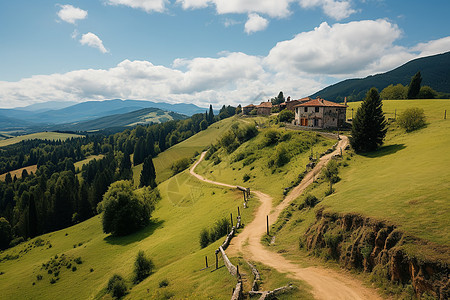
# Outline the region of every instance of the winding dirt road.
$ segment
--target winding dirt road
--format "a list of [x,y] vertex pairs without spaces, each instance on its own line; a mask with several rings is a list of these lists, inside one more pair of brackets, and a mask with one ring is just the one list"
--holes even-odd
[[[249,258],[254,261],[258,261],[277,270],[282,273],[287,273],[290,277],[307,282],[312,288],[312,292],[316,299],[381,299],[378,295],[375,290],[364,287],[360,281],[348,275],[341,272],[319,267],[311,267],[303,268],[296,264],[288,260],[280,254],[269,251],[260,243],[261,237],[265,234],[266,222],[266,216],[269,215],[269,221],[270,225],[276,221],[281,211],[285,208],[295,199],[313,182],[314,178],[333,155],[340,153],[348,144],[348,137],[342,136],[338,144],[335,151],[322,157],[314,169],[306,175],[299,185],[294,188],[279,205],[272,209],[272,197],[259,191],[252,191],[262,203],[256,212],[254,220],[245,226],[243,231],[233,238],[230,245],[227,250],[228,256],[236,256],[242,253],[244,257]],[[201,180],[209,183],[232,188],[236,188],[236,186],[209,180],[198,174],[194,171],[197,166],[203,159],[206,152],[203,152],[199,160],[190,169],[191,174]]]

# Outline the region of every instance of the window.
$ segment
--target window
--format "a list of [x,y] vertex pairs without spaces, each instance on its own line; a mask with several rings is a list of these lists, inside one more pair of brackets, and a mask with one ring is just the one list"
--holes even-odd
[[306,106],[304,109],[304,112],[307,112],[308,111]]
[[315,107],[315,111],[316,113],[319,112],[319,107]]

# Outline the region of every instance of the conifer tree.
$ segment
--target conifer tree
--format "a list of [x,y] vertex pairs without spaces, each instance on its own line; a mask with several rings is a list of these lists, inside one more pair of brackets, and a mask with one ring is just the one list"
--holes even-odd
[[144,160],[143,167],[140,177],[140,187],[146,186],[150,186],[152,188],[156,187],[156,174],[153,162],[151,157],[149,156]]
[[376,88],[370,89],[361,105],[358,109],[355,117],[353,121],[351,134],[352,134],[350,141],[353,148],[356,152],[367,152],[376,150],[382,143],[387,131],[386,122],[382,109],[382,102]]
[[411,79],[411,81],[409,87],[408,86],[407,97],[409,99],[416,99],[419,94],[422,80],[421,75],[419,70]]
[[208,123],[210,124],[214,123],[214,114],[213,109],[211,104],[210,106],[208,116]]

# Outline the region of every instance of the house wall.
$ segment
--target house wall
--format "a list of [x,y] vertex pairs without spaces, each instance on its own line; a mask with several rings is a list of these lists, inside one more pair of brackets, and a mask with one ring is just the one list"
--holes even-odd
[[[346,114],[346,109],[337,107],[295,107],[295,124],[298,125],[304,126],[306,118],[308,127],[328,128],[338,127],[338,121],[340,126],[344,125]],[[318,111],[315,109],[318,108]]]
[[258,107],[257,110],[257,114],[260,115],[270,115],[271,113],[271,107]]

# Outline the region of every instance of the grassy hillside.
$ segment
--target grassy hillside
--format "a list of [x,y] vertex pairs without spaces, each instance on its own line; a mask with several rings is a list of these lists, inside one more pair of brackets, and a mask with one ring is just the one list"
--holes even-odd
[[[162,182],[168,179],[173,174],[170,168],[174,162],[183,158],[192,158],[195,153],[199,153],[206,149],[212,143],[216,142],[217,138],[226,131],[233,124],[231,123],[239,119],[233,118],[228,118],[213,124],[207,129],[172,147],[161,153],[155,158],[153,160],[155,166],[157,178],[156,177],[157,182]],[[142,164],[133,168],[134,180],[135,184],[139,182],[139,178],[142,168]]]
[[[448,149],[450,149],[450,120],[443,120],[441,112],[445,109],[450,110],[450,101],[384,101],[384,108],[390,110],[395,107],[400,111],[412,106],[423,107],[429,123],[427,127],[407,134],[394,123],[390,126],[384,146],[377,152],[366,155],[345,154],[339,173],[341,181],[334,185],[335,191],[332,195],[324,197],[329,185],[321,177],[296,201],[297,205],[303,203],[306,194],[312,194],[322,201],[314,208],[308,208],[301,210],[291,209],[283,214],[286,219],[280,218],[274,229],[283,228],[276,233],[276,243],[270,247],[275,251],[283,251],[291,259],[303,261],[306,253],[299,251],[299,238],[315,220],[315,211],[324,207],[326,211],[346,213],[354,212],[380,220],[387,220],[409,234],[432,242],[439,245],[450,246],[449,229],[450,214],[449,203],[450,178]],[[432,248],[420,248],[409,249],[422,257],[435,255]],[[360,103],[351,103],[350,106],[359,106]],[[448,261],[448,258],[439,258]]]
[[[212,159],[202,162],[198,167],[198,173],[204,175],[206,178],[226,183],[240,185],[256,189],[269,194],[274,198],[275,202],[282,201],[284,189],[293,186],[309,161],[309,156],[311,152],[310,146],[313,145],[312,153],[316,156],[332,146],[337,141],[325,138],[314,132],[291,131],[277,125],[271,125],[267,122],[265,125],[259,124],[261,129],[259,135],[255,138],[243,144],[231,154],[227,154],[222,150],[218,151],[218,157],[221,162],[216,164],[216,159]],[[283,149],[292,156],[289,162],[280,167],[270,166],[270,161],[276,159],[276,155]],[[275,144],[266,145],[267,135],[275,132],[279,139]]]
[[[37,165],[31,165],[33,166],[29,166],[22,168],[9,172],[10,173],[12,178],[14,178],[15,175],[17,178],[21,178],[23,170],[27,170],[28,174],[32,173],[30,172],[36,173],[37,167]],[[4,181],[7,173],[5,173],[0,175],[0,180]]]
[[55,140],[65,140],[74,137],[83,137],[80,135],[63,133],[53,132],[41,132],[39,133],[29,134],[16,137],[4,140],[0,140],[0,147],[2,147],[18,143],[24,140],[40,139]]
[[[229,217],[230,212],[236,214],[237,206],[242,204],[241,193],[227,189],[204,184],[184,172],[158,186],[163,197],[153,215],[153,223],[138,233],[126,237],[114,238],[102,233],[100,216],[96,216],[82,223],[60,231],[41,236],[43,246],[37,246],[35,239],[8,250],[0,254],[0,292],[5,299],[88,299],[100,295],[108,280],[116,272],[130,280],[135,257],[139,250],[144,250],[147,256],[152,259],[156,267],[156,272],[133,289],[129,297],[134,298],[135,291],[142,298],[159,299],[169,295],[176,295],[177,299],[188,298],[195,294],[198,299],[228,299],[235,282],[223,267],[213,273],[211,269],[203,270],[206,254],[212,266],[214,261],[214,251],[222,241],[220,240],[204,249],[200,250],[199,235],[201,229],[211,225],[220,217]],[[62,268],[59,275],[60,279],[53,284],[49,281],[56,276],[41,267],[57,256],[61,258],[62,254],[70,260],[81,257],[82,264],[72,263],[78,270]],[[249,209],[241,210],[244,222],[249,222],[254,208],[252,204]],[[170,285],[163,289],[159,288],[159,282],[166,278]],[[4,259],[17,255],[17,259]],[[36,279],[38,275],[42,276],[41,280]]]

